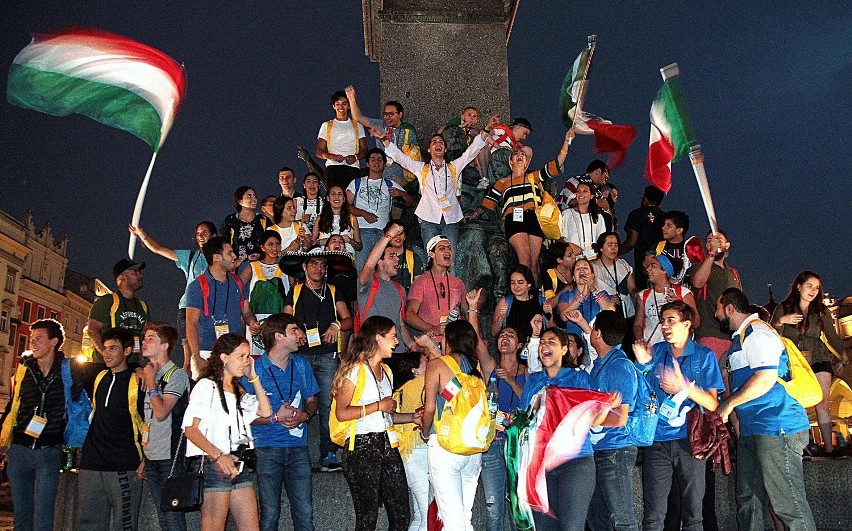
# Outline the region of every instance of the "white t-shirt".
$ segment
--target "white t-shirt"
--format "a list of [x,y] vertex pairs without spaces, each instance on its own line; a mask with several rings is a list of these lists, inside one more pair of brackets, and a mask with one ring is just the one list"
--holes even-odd
[[[360,370],[366,370],[365,386],[361,397],[357,404],[358,406],[371,404],[387,397],[392,396],[393,390],[392,376],[389,371],[384,374],[381,380],[377,380],[369,367],[365,364],[354,367],[346,378],[356,386]],[[365,417],[356,421],[356,434],[380,433],[386,430],[387,426],[393,423],[391,414],[378,411],[369,414]]]
[[[363,126],[359,123],[355,122],[358,130],[358,137],[355,139],[355,131],[353,127],[353,120],[341,121],[334,119],[332,122],[332,128],[330,138],[327,132],[329,121],[324,121],[319,130],[317,138],[327,141],[327,152],[345,156],[352,155],[357,155],[359,146],[359,139],[367,137]],[[346,161],[338,162],[330,159],[326,159],[326,166],[341,165],[347,165]],[[354,164],[348,165],[356,168],[360,167],[357,159]]]
[[309,199],[304,196],[295,197],[296,211],[296,220],[302,222],[304,214],[308,214],[309,218],[305,224],[307,233],[311,231],[316,220],[320,213],[323,203],[323,199],[319,197],[314,199]]
[[[191,426],[196,418],[200,419],[199,430],[213,445],[227,453],[236,449],[239,444],[244,443],[254,448],[250,423],[257,418],[258,400],[253,394],[243,393],[241,400],[242,412],[237,411],[235,394],[226,392],[224,394],[228,412],[223,409],[217,384],[206,378],[202,378],[196,384],[191,393],[189,402],[182,424],[183,428]],[[205,455],[195,444],[187,440],[186,457]]]
[[[402,190],[398,184],[392,181],[390,187],[384,178],[374,179],[366,177],[351,181],[346,190],[353,193],[354,199],[353,206],[376,215],[378,219],[373,223],[369,223],[363,218],[359,218],[359,228],[383,230],[389,220],[392,204],[392,198],[390,192],[390,188]],[[356,182],[360,183],[356,194]]]
[[621,300],[621,306],[626,318],[632,317],[635,313],[635,309],[633,298],[629,293],[619,294],[617,290],[617,285],[624,287],[623,291],[627,291],[627,279],[634,269],[624,260],[619,258],[615,260],[614,267],[605,266],[600,259],[591,261],[597,280],[597,285],[599,289],[603,289],[609,296],[618,295]]
[[[663,341],[662,332],[659,319],[659,309],[667,303],[665,292],[659,293],[652,288],[649,288],[638,293],[640,300],[644,300],[645,324],[643,332],[643,339],[647,342],[649,347],[654,344]],[[675,295],[678,300],[682,300],[686,295],[692,293],[689,289],[683,286],[676,285],[671,287],[675,290]]]

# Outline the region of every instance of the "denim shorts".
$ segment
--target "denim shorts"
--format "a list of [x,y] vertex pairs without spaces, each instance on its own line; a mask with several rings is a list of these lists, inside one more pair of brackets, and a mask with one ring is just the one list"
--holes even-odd
[[215,464],[209,462],[205,463],[203,474],[204,476],[204,492],[228,492],[244,488],[253,487],[253,483],[249,475],[248,469],[244,469],[242,473],[233,478],[227,477],[220,473]]

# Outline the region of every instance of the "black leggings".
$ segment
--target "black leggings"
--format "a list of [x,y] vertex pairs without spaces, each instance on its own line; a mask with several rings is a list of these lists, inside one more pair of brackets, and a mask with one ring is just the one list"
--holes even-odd
[[402,461],[398,450],[390,446],[386,432],[356,435],[354,450],[348,452],[348,440],[344,447],[342,464],[344,473],[352,497],[356,519],[355,531],[375,531],[380,505],[384,505],[389,523],[389,531],[406,531],[410,522],[409,491]]

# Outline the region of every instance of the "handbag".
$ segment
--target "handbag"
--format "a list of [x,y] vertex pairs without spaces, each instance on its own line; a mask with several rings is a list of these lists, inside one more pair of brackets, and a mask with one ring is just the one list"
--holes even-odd
[[[205,458],[201,456],[201,463],[197,471],[192,470],[193,466],[189,465],[187,473],[174,475],[175,468],[180,450],[181,445],[179,442],[169,475],[165,480],[159,509],[163,512],[175,511],[180,512],[192,512],[200,510],[203,503],[204,493],[204,482],[203,471]],[[180,438],[183,439],[183,433]]]
[[692,457],[702,460],[708,460],[711,464],[711,469],[715,470],[721,467],[724,474],[729,475],[732,469],[728,443],[731,436],[717,411],[704,411],[699,407],[695,407],[687,413],[687,431]]
[[[561,212],[552,196],[541,187],[536,185],[535,178],[532,174],[529,179],[533,192],[535,211],[539,224],[546,239],[551,240],[557,240],[562,237],[561,230]],[[537,190],[540,195],[536,195]]]

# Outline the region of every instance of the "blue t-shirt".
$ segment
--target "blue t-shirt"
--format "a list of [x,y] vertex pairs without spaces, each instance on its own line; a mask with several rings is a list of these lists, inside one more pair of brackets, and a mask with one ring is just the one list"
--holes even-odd
[[[318,394],[320,390],[309,362],[299,355],[291,354],[287,365],[284,370],[271,362],[266,352],[257,361],[255,366],[262,385],[268,397],[273,412],[277,412],[285,402],[290,404],[299,395],[299,408],[305,411],[307,399]],[[294,447],[307,446],[308,428],[306,423],[300,424],[301,435],[294,435],[280,423],[252,425],[252,432],[255,437],[255,447]],[[254,388],[245,376],[242,379],[242,386],[254,395]]]
[[[580,304],[578,309],[589,324],[600,312],[601,308],[594,296],[590,294],[590,296]],[[574,299],[578,297],[579,293],[576,289],[564,292],[559,296],[558,303],[571,303]],[[565,326],[565,330],[569,333],[574,333],[584,339],[584,335],[582,329],[575,323],[568,321]],[[585,344],[585,351],[589,353],[589,346]]]
[[[678,359],[682,375],[702,389],[723,391],[725,387],[714,351],[689,339],[683,354]],[[637,368],[644,373],[649,370],[654,373],[649,380],[653,387],[660,403],[659,411],[663,410],[663,402],[668,398],[672,398],[660,388],[662,367],[673,369],[674,358],[668,342],[663,341],[652,346],[652,360],[646,365],[636,364]],[[687,398],[680,404],[676,404],[677,415],[668,420],[660,416],[653,441],[669,441],[687,438],[687,427],[686,420],[687,414],[696,404],[691,399]]]
[[[496,377],[496,368],[490,376],[489,381],[491,377],[496,378],[498,389],[498,410],[505,413],[514,413],[520,403],[520,398],[516,396],[511,386],[504,380]],[[524,389],[527,378],[525,374],[517,374],[513,379]],[[505,438],[505,431],[498,430],[495,436],[499,439]]]
[[198,308],[201,313],[198,324],[199,349],[209,351],[217,338],[215,328],[217,324],[223,324],[227,323],[229,332],[236,333],[242,335],[246,334],[241,319],[241,305],[243,300],[243,294],[235,279],[228,273],[225,283],[218,281],[211,275],[209,269],[202,274],[208,279],[209,293],[207,298],[209,315],[205,317],[204,304],[204,299],[198,277],[187,287],[186,296],[187,307]]
[[[176,266],[184,272],[187,280],[187,286],[206,270],[208,266],[204,254],[199,250],[185,250],[175,250],[176,258],[175,262]],[[186,308],[186,288],[181,298],[179,304],[180,309]]]
[[[528,378],[520,402],[519,407],[525,409],[529,406],[531,398],[539,391],[543,388],[549,385],[564,388],[570,388],[595,390],[596,386],[588,373],[580,369],[562,368],[554,378],[550,378],[545,370],[537,372],[531,373]],[[593,456],[593,451],[590,438],[587,436],[580,451],[575,458]]]
[[[729,357],[732,390],[736,392],[758,370],[776,370],[780,378],[786,378],[789,372],[787,353],[781,340],[774,331],[764,322],[749,324],[752,320],[757,318],[756,314],[746,319],[740,327],[745,329],[745,339],[741,345],[739,330],[733,336]],[[809,429],[810,425],[804,408],[777,382],[763,395],[735,408],[740,425],[740,436],[762,435],[777,436],[783,433],[795,433]]]
[[[636,369],[619,345],[615,347],[601,360],[596,361],[590,375],[595,382],[599,391],[609,393],[617,391],[621,394],[622,404],[628,404],[631,412],[635,409],[638,392],[638,385]],[[595,427],[591,429],[591,440],[595,450],[611,450],[628,447],[634,444],[628,435],[625,427]]]

